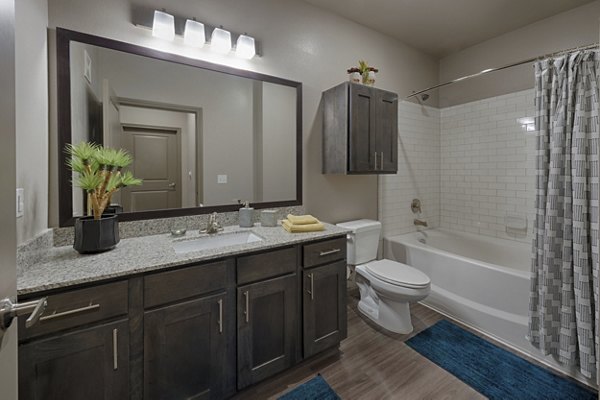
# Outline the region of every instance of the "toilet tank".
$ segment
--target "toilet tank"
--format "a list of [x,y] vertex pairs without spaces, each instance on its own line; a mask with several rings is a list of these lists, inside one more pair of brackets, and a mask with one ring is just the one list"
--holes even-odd
[[364,219],[351,221],[336,224],[340,227],[351,230],[351,233],[348,234],[347,253],[347,262],[351,265],[359,265],[376,259],[381,230],[381,224],[379,221]]

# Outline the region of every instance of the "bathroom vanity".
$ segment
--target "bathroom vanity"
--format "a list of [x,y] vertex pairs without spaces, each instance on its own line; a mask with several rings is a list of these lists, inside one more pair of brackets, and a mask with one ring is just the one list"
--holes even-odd
[[[67,247],[55,248],[50,261],[29,267],[19,278],[19,301],[48,296],[48,307],[36,325],[26,329],[23,318],[19,320],[19,389],[21,399],[53,398],[70,399],[218,399],[230,397],[239,390],[265,379],[327,349],[334,348],[346,337],[346,231],[328,224],[324,232],[290,234],[279,228],[252,228],[251,232],[263,240],[249,243],[177,254],[173,242],[202,238],[199,234],[183,239],[172,239],[168,234],[126,239],[112,252],[82,257]],[[224,235],[230,234],[241,229],[226,228]]]

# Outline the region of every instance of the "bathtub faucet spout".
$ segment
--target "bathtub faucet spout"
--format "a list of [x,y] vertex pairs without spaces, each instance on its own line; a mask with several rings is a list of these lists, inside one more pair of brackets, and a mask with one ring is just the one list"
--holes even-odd
[[414,225],[417,226],[429,227],[428,226],[427,221],[419,219],[415,219],[414,221]]

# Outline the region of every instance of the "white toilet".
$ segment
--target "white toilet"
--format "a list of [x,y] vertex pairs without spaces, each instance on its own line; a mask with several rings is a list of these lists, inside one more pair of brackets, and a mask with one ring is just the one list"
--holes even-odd
[[382,223],[372,220],[364,219],[337,224],[337,226],[353,231],[348,235],[347,252],[347,261],[350,266],[355,267],[357,284],[360,292],[359,310],[380,326],[392,332],[406,334],[412,332],[413,328],[411,321],[409,303],[421,300],[428,296],[430,289],[430,279],[426,274],[410,266],[390,260],[376,260]]

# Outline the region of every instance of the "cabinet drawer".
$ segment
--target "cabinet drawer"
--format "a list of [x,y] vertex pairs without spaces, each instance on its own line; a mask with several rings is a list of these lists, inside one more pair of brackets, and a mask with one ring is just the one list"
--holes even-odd
[[127,314],[128,310],[128,280],[88,288],[69,291],[48,296],[48,305],[39,322],[30,328],[25,328],[25,318],[19,318],[19,336],[21,340],[45,334]]
[[237,284],[244,284],[283,275],[289,273],[295,272],[297,264],[297,251],[295,247],[283,249],[255,255],[247,256],[238,258],[237,263]]
[[147,308],[192,297],[225,288],[227,284],[227,261],[221,261],[212,263],[193,266],[170,271],[157,273],[150,275],[144,277],[144,307]]
[[305,268],[316,266],[346,258],[346,237],[338,238],[315,243],[309,244],[303,246],[303,264]]

